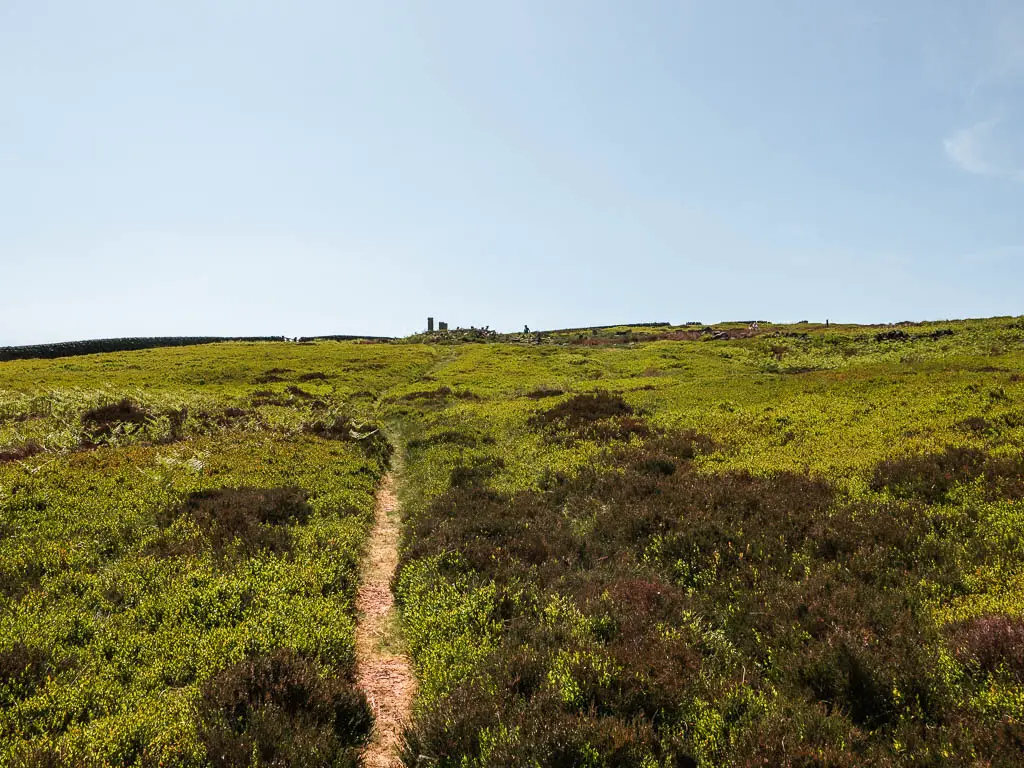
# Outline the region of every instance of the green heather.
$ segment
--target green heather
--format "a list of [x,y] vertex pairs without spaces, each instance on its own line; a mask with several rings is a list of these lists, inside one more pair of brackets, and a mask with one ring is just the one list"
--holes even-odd
[[703,335],[700,327],[626,327],[479,338],[472,334],[421,336],[389,343],[225,343],[0,364],[0,765],[164,766],[357,765],[372,715],[353,683],[354,594],[376,488],[393,448],[404,455],[399,483],[405,521],[396,593],[404,639],[421,683],[402,758],[411,766],[1009,766],[1024,764],[1024,319],[998,318],[892,327],[724,324]]

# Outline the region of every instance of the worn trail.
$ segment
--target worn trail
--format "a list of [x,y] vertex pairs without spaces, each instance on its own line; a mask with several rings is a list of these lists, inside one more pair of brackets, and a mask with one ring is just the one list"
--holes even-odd
[[359,618],[356,631],[357,683],[366,695],[375,716],[374,731],[363,755],[365,768],[396,768],[401,765],[397,749],[404,726],[408,723],[415,686],[415,679],[408,657],[392,648],[395,644],[389,636],[395,626],[395,610],[390,585],[398,561],[399,517],[393,477],[390,472],[384,479],[378,492],[375,511],[375,522],[363,567],[356,605]]

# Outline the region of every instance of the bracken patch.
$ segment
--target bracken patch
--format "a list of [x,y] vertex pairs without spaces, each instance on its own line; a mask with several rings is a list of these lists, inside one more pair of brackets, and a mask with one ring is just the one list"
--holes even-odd
[[119,427],[126,425],[141,426],[147,423],[151,418],[153,414],[126,398],[116,403],[97,407],[89,410],[82,414],[81,420],[86,433],[83,439],[83,444],[92,445],[110,436]]
[[334,414],[322,416],[304,424],[303,431],[317,436],[323,439],[350,442],[361,448],[366,455],[375,459],[382,468],[389,464],[394,448],[378,424],[366,423],[357,423],[350,416]]

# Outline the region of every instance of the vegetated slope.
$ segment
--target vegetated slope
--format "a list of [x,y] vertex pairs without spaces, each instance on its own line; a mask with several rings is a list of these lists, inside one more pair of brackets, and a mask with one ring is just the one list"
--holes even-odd
[[392,405],[408,426],[407,530],[396,588],[422,687],[405,757],[409,766],[1020,765],[1024,760],[1024,676],[1019,643],[1024,635],[1024,552],[1018,544],[1024,509],[1024,334],[1018,320],[997,319],[914,329],[776,329],[768,338],[639,344],[464,347],[450,363]]
[[300,347],[230,344],[80,358],[73,361],[4,363],[0,368],[0,765],[125,766],[355,765],[371,726],[371,711],[354,682],[354,600],[362,551],[372,519],[375,487],[387,466],[390,446],[372,431],[373,403],[387,388],[416,375],[434,359],[429,350],[397,349],[384,360],[364,346],[329,344]]
[[352,680],[353,595],[376,487],[390,449],[367,424],[391,421],[407,445],[403,502],[408,521],[395,588],[421,687],[404,759],[410,765],[1020,765],[1024,579],[1019,542],[1024,434],[1024,324],[1002,319],[899,327],[717,326],[714,330],[636,327],[469,344],[220,344],[0,365],[0,764],[142,765],[352,765],[371,722]]

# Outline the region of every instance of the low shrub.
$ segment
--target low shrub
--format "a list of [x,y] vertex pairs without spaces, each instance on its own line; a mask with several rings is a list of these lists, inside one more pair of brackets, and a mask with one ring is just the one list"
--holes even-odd
[[310,660],[290,650],[283,649],[271,654],[245,659],[210,678],[202,687],[199,703],[200,737],[206,747],[208,758],[214,768],[244,768],[255,764],[280,767],[329,766],[356,768],[360,764],[358,751],[370,732],[372,716],[365,698],[349,679],[327,676]]
[[403,395],[399,400],[407,402],[423,402],[442,403],[451,398],[466,400],[473,400],[477,401],[481,399],[477,394],[467,390],[454,390],[447,386],[442,386],[434,390],[427,390],[414,392]]
[[420,438],[411,439],[406,446],[410,449],[418,449],[443,445],[466,448],[473,448],[483,445],[492,445],[496,442],[493,437],[475,431],[461,430],[446,430]]
[[633,468],[643,467],[647,471],[656,464],[663,473],[668,474],[673,472],[665,470],[664,463],[668,462],[675,467],[681,462],[688,462],[700,455],[709,454],[717,449],[717,444],[711,437],[692,429],[684,429],[663,434],[646,441],[642,449],[625,453],[620,460]]
[[1024,455],[1014,457],[1002,457],[988,460],[983,476],[989,497],[1015,500],[1024,499]]
[[534,414],[529,420],[529,425],[542,430],[553,440],[591,439],[601,442],[616,440],[629,440],[633,435],[642,438],[652,435],[652,431],[635,408],[625,401],[619,394],[603,392],[578,394],[548,409]]
[[[943,641],[918,586],[923,583],[954,593],[963,589],[964,546],[975,522],[912,500],[847,500],[825,479],[804,473],[697,472],[691,459],[715,448],[713,441],[697,432],[680,432],[612,450],[571,477],[551,475],[541,489],[502,495],[487,486],[487,456],[477,456],[454,472],[451,488],[410,519],[398,579],[413,562],[433,562],[433,578],[494,594],[474,625],[501,628],[481,646],[492,647],[427,704],[408,733],[407,766],[424,756],[443,764],[516,765],[517,758],[544,765],[762,765],[766,755],[779,765],[897,765],[892,740],[914,745],[916,756],[979,752],[997,761],[1014,753],[1011,741],[991,742],[955,722],[982,724],[977,713],[965,708],[942,655]],[[1017,627],[986,626],[987,645],[962,632],[953,634],[958,656],[979,667],[1016,670]],[[613,406],[583,412],[618,413]],[[421,662],[442,651],[429,647]]]
[[969,668],[987,674],[1003,672],[1013,677],[1019,682],[1024,682],[1024,618],[990,614],[977,617],[956,624],[948,628],[949,642],[956,657]]
[[31,440],[19,446],[16,446],[0,449],[0,463],[5,463],[24,460],[40,454],[44,451],[43,446],[37,441]]
[[49,654],[39,648],[30,646],[21,641],[16,641],[10,646],[0,651],[0,705],[5,707],[32,694],[46,679],[47,675],[52,673],[51,659]]
[[984,417],[978,416],[973,416],[959,421],[953,426],[959,430],[971,433],[978,435],[982,435],[994,432],[998,430],[998,425],[994,422]]
[[15,768],[94,768],[95,762],[80,754],[75,754],[50,745],[28,743],[15,748],[12,764]]
[[1024,458],[992,457],[977,448],[948,447],[943,451],[885,460],[875,468],[871,481],[872,490],[886,490],[900,498],[916,499],[929,503],[939,503],[947,500],[949,493],[956,485],[983,478],[987,494],[994,498],[1024,498]]
[[449,486],[454,489],[481,488],[499,471],[504,468],[505,463],[501,456],[476,458],[469,464],[459,464],[449,475]]
[[253,407],[268,406],[287,406],[291,404],[291,399],[287,397],[282,393],[278,393],[271,390],[265,390],[261,389],[252,391],[250,397],[250,401]]
[[315,395],[308,392],[295,385],[290,385],[285,388],[285,392],[301,400],[309,400],[315,398]]
[[553,387],[544,387],[542,386],[530,391],[526,393],[525,397],[532,399],[541,399],[560,396],[565,394],[564,390]]
[[906,332],[898,329],[888,331],[875,333],[875,340],[879,342],[890,341],[906,341],[911,339],[911,335]]
[[941,452],[885,460],[876,467],[871,482],[872,489],[877,490],[887,489],[896,496],[904,498],[915,498],[931,503],[940,502],[946,499],[948,493],[956,484],[968,481],[982,474],[986,458],[983,452],[973,448],[950,447]]
[[897,596],[893,599],[861,591],[855,597],[868,601],[848,610],[851,615],[833,625],[820,642],[812,644],[796,663],[798,678],[828,711],[841,713],[860,727],[875,730],[892,726],[909,719],[932,724],[942,721],[952,710],[952,692],[943,677],[935,650],[934,631],[929,632],[927,622]]
[[549,409],[535,414],[531,419],[531,424],[538,427],[556,426],[563,429],[578,429],[605,419],[635,415],[636,410],[619,395],[604,391],[593,393],[584,393],[576,395]]
[[[276,488],[241,487],[206,490],[192,493],[180,507],[160,516],[159,522],[166,527],[179,517],[186,516],[199,528],[204,538],[218,555],[231,553],[247,554],[262,551],[285,553],[291,548],[291,535],[286,526],[306,522],[312,513],[307,494],[300,489],[292,487]],[[176,554],[172,547],[167,553]]]
[[124,425],[143,426],[152,419],[152,414],[147,410],[127,399],[123,399],[119,402],[94,408],[83,413],[81,419],[85,432],[83,439],[83,445],[93,445],[109,437],[118,428]]
[[303,425],[303,431],[324,439],[350,442],[360,447],[366,455],[376,460],[381,467],[385,467],[389,464],[394,448],[380,427],[374,424],[358,423],[347,415],[334,413],[325,415]]
[[275,367],[268,370],[261,374],[256,376],[253,380],[256,384],[278,383],[286,380],[285,375],[294,371],[290,368]]

